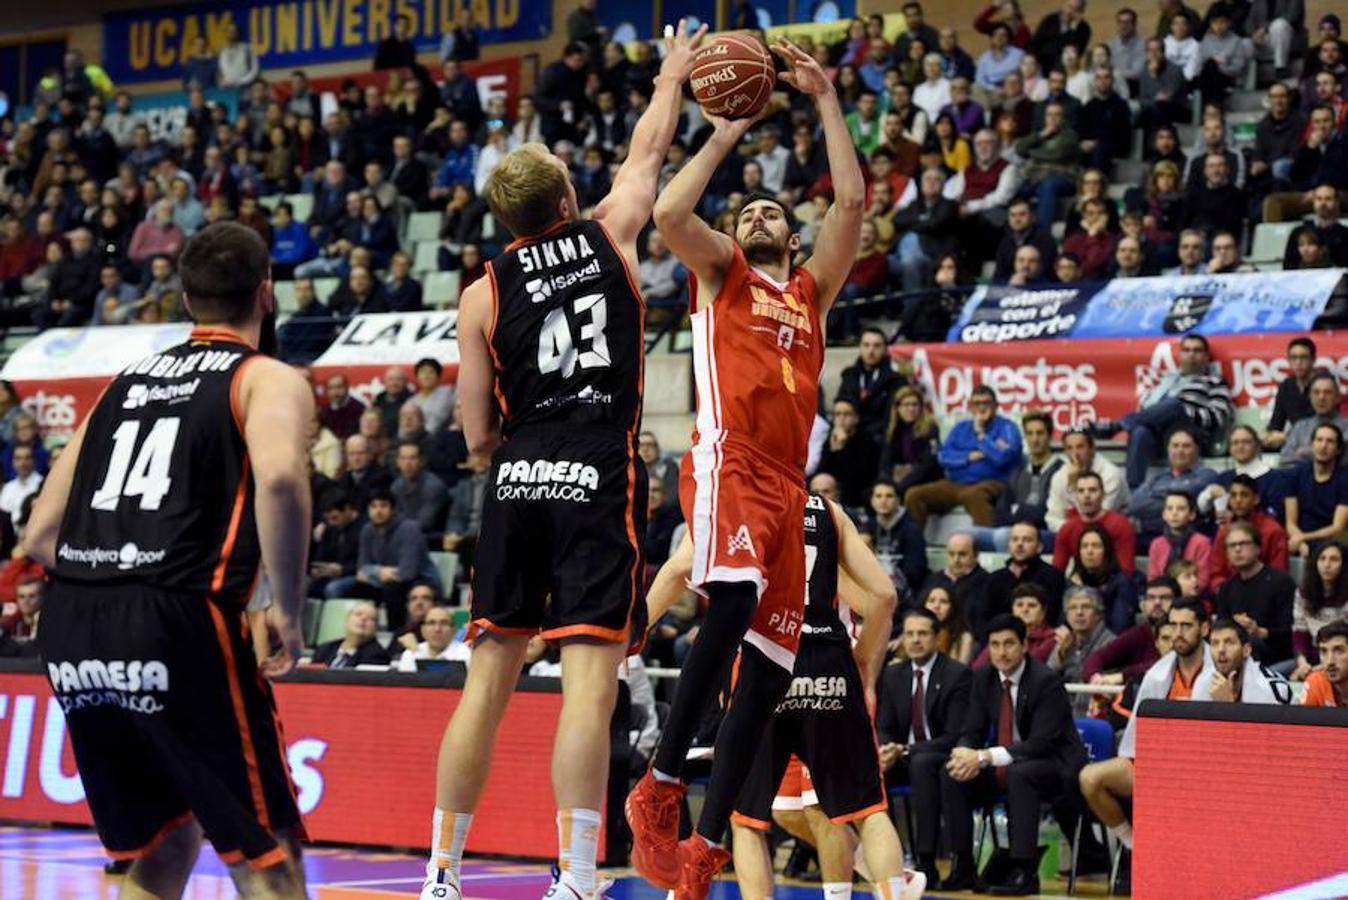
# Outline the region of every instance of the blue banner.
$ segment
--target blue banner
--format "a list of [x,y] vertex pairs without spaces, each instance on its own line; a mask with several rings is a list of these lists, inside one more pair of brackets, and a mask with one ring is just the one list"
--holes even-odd
[[1020,340],[1037,340],[1065,337],[1072,332],[1091,297],[1100,285],[1038,285],[1027,287],[994,285],[979,287],[967,301],[961,315],[948,334],[948,341],[970,343],[997,343]]
[[392,34],[394,20],[403,14],[412,20],[412,41],[419,51],[437,49],[443,34],[453,29],[462,8],[470,7],[481,30],[483,44],[533,40],[548,36],[552,30],[552,2],[546,0],[294,0],[228,0],[218,3],[110,13],[103,17],[103,65],[115,83],[180,79],[196,37],[204,36],[212,54],[224,46],[228,26],[235,23],[256,52],[262,69],[297,66],[348,59],[371,60],[379,42]]
[[1118,279],[1105,283],[1094,296],[1072,332],[1074,338],[1147,338],[1173,336],[1191,331],[1206,335],[1228,335],[1309,330],[1343,277],[1342,268],[1280,272]]

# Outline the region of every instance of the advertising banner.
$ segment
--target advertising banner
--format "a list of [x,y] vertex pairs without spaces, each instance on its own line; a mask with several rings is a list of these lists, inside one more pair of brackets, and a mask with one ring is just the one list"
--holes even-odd
[[1070,334],[1098,285],[1086,286],[1051,285],[1028,288],[1005,285],[979,287],[967,302],[961,315],[948,334],[948,340],[972,343],[999,343],[1018,340],[1050,339]]
[[[313,840],[404,847],[427,847],[429,839],[429,817],[434,803],[436,756],[443,728],[462,695],[460,689],[309,682],[278,682],[275,693],[287,745],[287,756],[305,824]],[[560,692],[517,691],[503,719],[492,771],[469,838],[468,851],[549,859],[557,848],[550,778],[551,749],[562,700]],[[89,824],[91,820],[60,708],[44,675],[0,673],[0,753],[4,753],[4,776],[0,796],[0,820]]]
[[[1058,432],[1102,418],[1118,418],[1136,408],[1138,398],[1166,374],[1177,368],[1179,338],[1167,339],[1075,340],[1023,341],[1004,344],[993,350],[985,345],[956,343],[895,345],[890,350],[896,361],[911,367],[914,379],[923,387],[938,417],[963,417],[972,389],[982,383],[997,390],[1003,414],[1010,415],[1034,408],[1048,411]],[[1210,339],[1216,364],[1233,391],[1235,406],[1270,407],[1279,383],[1288,373],[1285,356],[1288,334],[1219,336]],[[1321,331],[1313,333],[1319,352],[1317,366],[1333,372],[1348,390],[1348,332]]]
[[228,0],[207,6],[198,4],[109,13],[103,17],[103,63],[114,83],[180,79],[196,38],[203,35],[212,54],[225,45],[229,25],[237,25],[244,40],[250,43],[263,70],[351,59],[371,60],[380,41],[392,35],[395,20],[402,15],[411,19],[412,41],[418,50],[438,49],[442,35],[454,28],[462,9],[471,8],[481,29],[483,45],[540,39],[552,32],[552,3],[548,0],[373,0],[369,4],[358,0]]

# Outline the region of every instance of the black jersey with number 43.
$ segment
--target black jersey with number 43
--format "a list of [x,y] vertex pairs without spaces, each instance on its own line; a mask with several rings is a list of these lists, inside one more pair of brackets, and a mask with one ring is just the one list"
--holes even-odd
[[257,354],[234,333],[220,329],[196,328],[187,341],[131,365],[111,382],[89,419],[58,538],[55,572],[58,579],[86,583],[106,583],[132,580],[161,588],[243,602],[256,576],[261,555],[254,516],[254,488],[233,390],[244,365]]
[[537,237],[513,243],[487,265],[494,307],[490,339],[505,437],[524,426],[543,423],[597,425],[634,433],[640,421],[643,365],[644,303],[621,254],[599,221],[581,221],[562,224]]
[[846,643],[851,641],[849,609],[840,606],[838,594],[839,534],[833,515],[825,500],[817,494],[809,493],[804,516],[805,552],[807,582],[802,637],[821,641]]

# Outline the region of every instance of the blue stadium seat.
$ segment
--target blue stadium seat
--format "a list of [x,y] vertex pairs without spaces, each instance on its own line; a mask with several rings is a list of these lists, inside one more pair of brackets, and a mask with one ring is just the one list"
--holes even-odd
[[[1116,757],[1115,737],[1113,729],[1107,720],[1089,717],[1075,719],[1074,723],[1081,737],[1087,751],[1088,763],[1101,762]],[[1082,813],[1077,820],[1073,842],[1072,862],[1068,882],[1068,895],[1075,895],[1075,891],[1080,843],[1085,819],[1091,812],[1083,805]],[[1111,871],[1111,885],[1113,880]]]

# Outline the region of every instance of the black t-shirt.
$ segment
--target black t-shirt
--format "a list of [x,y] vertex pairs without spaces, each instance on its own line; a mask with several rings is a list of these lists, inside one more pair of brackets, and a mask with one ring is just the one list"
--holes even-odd
[[1296,474],[1296,490],[1294,495],[1299,499],[1299,518],[1298,525],[1302,531],[1310,532],[1326,527],[1332,523],[1337,506],[1348,505],[1348,469],[1337,465],[1327,483],[1316,480],[1313,462],[1308,461],[1299,464]]
[[1238,613],[1244,613],[1270,632],[1266,640],[1254,640],[1254,653],[1261,663],[1272,664],[1292,658],[1291,638],[1296,582],[1285,572],[1266,565],[1253,577],[1246,581],[1237,575],[1223,582],[1216,599],[1216,611],[1219,616],[1232,617]]

